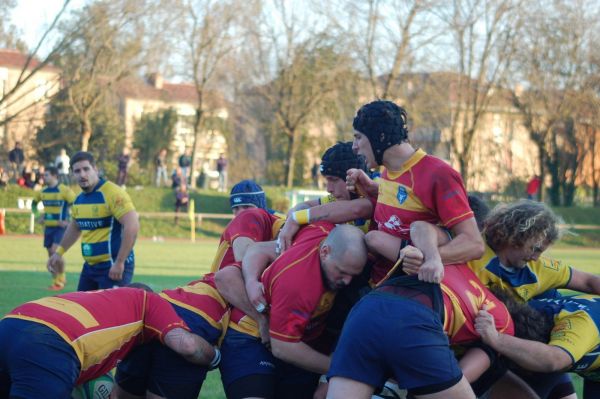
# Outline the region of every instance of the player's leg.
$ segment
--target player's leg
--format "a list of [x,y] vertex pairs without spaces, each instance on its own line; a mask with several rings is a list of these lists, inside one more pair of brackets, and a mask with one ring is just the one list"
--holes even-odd
[[106,269],[105,273],[108,275],[108,267],[101,265],[95,265],[91,266],[85,261],[80,275],[77,291],[90,291],[100,289],[99,285],[97,281],[102,275],[104,269]]
[[376,389],[374,387],[364,383],[343,377],[332,377],[329,382],[329,386],[327,394],[327,399],[343,399],[347,398],[364,399],[372,398],[371,397]]
[[461,380],[457,383],[451,387],[434,393],[419,395],[414,395],[415,398],[430,399],[476,399],[475,395],[470,385],[464,376],[463,376]]

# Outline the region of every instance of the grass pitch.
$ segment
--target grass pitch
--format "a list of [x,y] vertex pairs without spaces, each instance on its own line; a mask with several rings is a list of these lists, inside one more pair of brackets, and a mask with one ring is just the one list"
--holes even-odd
[[[136,267],[134,281],[147,283],[156,291],[184,284],[208,272],[213,257],[218,245],[218,240],[204,240],[194,243],[182,240],[170,240],[158,242],[141,238],[136,244]],[[50,282],[50,278],[45,266],[47,255],[42,243],[42,236],[1,236],[0,241],[0,316],[4,314],[23,302],[54,294],[46,289]],[[563,260],[581,270],[600,274],[600,249],[560,247],[550,250],[548,256]],[[76,245],[65,254],[67,265],[67,284],[65,292],[76,289],[82,262],[79,246]],[[208,374],[200,395],[204,399],[218,399],[225,397],[217,370]],[[575,376],[574,380],[578,389],[578,395],[582,399],[580,378]]]

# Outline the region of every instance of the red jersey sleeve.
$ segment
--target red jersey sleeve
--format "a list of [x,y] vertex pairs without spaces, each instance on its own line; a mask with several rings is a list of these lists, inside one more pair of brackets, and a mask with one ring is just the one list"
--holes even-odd
[[223,233],[224,239],[232,244],[235,239],[239,237],[247,237],[257,242],[268,241],[272,240],[273,230],[273,217],[267,212],[261,209],[251,209],[243,212],[236,216],[228,226],[225,232]]
[[463,221],[473,217],[473,213],[469,205],[466,191],[460,174],[450,167],[442,163],[438,168],[438,173],[432,174],[434,180],[432,185],[433,189],[433,194],[430,198],[434,201],[432,205],[434,211],[438,216],[440,221],[445,227],[450,228]]
[[147,292],[144,307],[144,341],[148,341],[157,336],[164,343],[164,336],[170,331],[175,328],[182,328],[190,332],[190,330],[186,323],[179,317],[169,302],[155,293]]

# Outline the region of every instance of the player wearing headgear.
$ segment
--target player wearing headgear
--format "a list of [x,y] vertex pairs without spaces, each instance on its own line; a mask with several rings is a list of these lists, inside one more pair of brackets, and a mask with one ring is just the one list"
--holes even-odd
[[[422,265],[419,271],[419,278],[431,282],[440,282],[443,276],[443,264],[459,263],[478,258],[483,254],[483,243],[467,199],[467,195],[461,176],[444,161],[412,147],[408,140],[407,112],[391,101],[378,100],[362,106],[353,121],[354,133],[353,150],[366,158],[368,168],[385,167],[380,180],[374,183],[362,170],[350,170],[347,177],[348,187],[371,197],[375,207],[373,217],[378,230],[369,232],[366,238],[369,249],[383,256],[387,261],[378,263],[373,270],[373,280],[378,281],[384,276],[394,262],[403,257],[404,263]],[[410,245],[410,231],[412,224],[423,221],[441,225],[452,232],[453,240],[438,248],[419,249]]]
[[325,220],[334,223],[350,223],[360,228],[366,233],[369,228],[370,222],[369,218],[373,209],[371,202],[367,199],[360,199],[356,193],[348,191],[345,180],[347,171],[351,169],[363,170],[366,174],[368,171],[364,158],[354,153],[351,142],[338,142],[323,154],[319,170],[327,182],[327,190],[330,195],[315,200],[311,200],[298,204],[288,212],[287,221],[280,233],[278,240],[281,251],[285,251],[291,244],[293,238],[301,225],[321,220]]
[[[195,364],[187,361],[175,351],[157,342],[152,342],[137,347],[118,365],[115,380],[117,385],[113,393],[117,398],[136,396],[137,397],[146,397],[147,391],[157,398],[197,399],[207,372],[217,364],[221,356],[217,348],[215,361],[211,366]],[[193,333],[201,337],[215,347],[227,327],[229,316],[229,306],[216,290],[212,276],[209,274],[200,279],[174,289],[163,290],[159,295],[170,303],[177,314],[187,325]]]
[[[464,264],[448,268],[443,281],[440,285],[420,281],[414,276],[401,276],[385,281],[360,301],[349,315],[336,348],[328,375],[331,379],[327,398],[370,398],[376,387],[381,387],[387,378],[393,377],[399,386],[420,397],[475,398],[466,378],[473,380],[487,367],[469,365],[470,355],[463,356],[465,372],[464,376],[448,344],[466,344],[479,341],[479,336],[475,330],[474,323],[478,310],[486,306],[496,321],[499,331],[513,335],[513,324],[506,308],[490,291],[481,284],[474,273]],[[486,356],[480,348],[475,348],[479,356]]]
[[217,287],[222,294],[231,298],[236,298],[232,304],[250,315],[259,322],[264,341],[268,340],[268,326],[265,316],[258,313],[248,300],[245,292],[245,288],[240,268],[243,257],[248,247],[255,242],[270,241],[275,238],[284,222],[282,217],[267,208],[266,196],[261,186],[251,180],[243,180],[232,187],[230,198],[231,207],[235,217],[228,225],[223,232],[219,246],[211,267],[211,272],[215,273],[214,278]]
[[[59,173],[57,168],[53,167],[48,167],[44,174],[44,180],[46,187],[40,192],[36,192],[32,206],[32,211],[37,217],[38,213],[37,205],[40,201],[44,206],[43,225],[44,223],[44,246],[47,250],[49,258],[53,255],[58,247],[70,219],[69,208],[75,199],[76,195],[69,187],[63,184],[59,183]],[[52,284],[47,288],[51,290],[60,290],[64,288],[66,281],[66,277],[64,271],[60,272],[52,273],[53,277]]]
[[156,340],[169,347],[190,362],[206,366],[218,360],[218,352],[200,336],[190,333],[187,325],[175,312],[169,302],[155,294],[141,289],[125,287],[121,288],[86,292],[76,292],[43,298],[23,304],[13,310],[0,321],[0,397],[21,398],[70,398],[74,386],[94,379],[107,373],[137,345]]

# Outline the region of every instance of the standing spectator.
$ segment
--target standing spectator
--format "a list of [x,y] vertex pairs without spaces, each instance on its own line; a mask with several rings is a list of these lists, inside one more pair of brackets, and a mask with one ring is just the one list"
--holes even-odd
[[189,198],[189,194],[187,190],[187,185],[183,182],[175,192],[176,199],[175,206],[175,213],[176,213],[174,221],[177,226],[178,223],[178,215],[179,211],[187,212],[188,208]]
[[528,183],[526,188],[527,198],[527,199],[532,200],[538,200],[538,196],[541,183],[541,181],[540,176],[536,175],[532,177],[532,178]]
[[0,187],[7,187],[9,182],[9,175],[1,165],[0,167]]
[[121,186],[125,186],[127,182],[128,173],[128,169],[130,162],[131,158],[129,154],[129,150],[125,147],[118,159],[118,172],[117,185]]
[[16,180],[22,175],[24,164],[25,159],[21,144],[22,143],[17,141],[14,148],[8,153],[9,161],[11,165],[11,173],[15,180]]
[[167,184],[167,149],[162,147],[158,153],[155,158],[156,172],[156,187],[160,187],[163,180],[166,186]]
[[129,196],[125,190],[113,183],[100,178],[93,155],[87,152],[77,152],[70,161],[73,175],[82,191],[76,198],[72,207],[72,219],[65,232],[60,244],[48,261],[47,268],[52,273],[60,273],[64,271],[64,261],[63,254],[81,238],[81,249],[84,262],[78,286],[78,291],[86,291],[124,286],[130,283],[134,272],[134,255],[133,248],[139,229],[138,215]]
[[55,166],[58,170],[59,174],[59,183],[66,185],[70,184],[69,172],[70,164],[70,157],[66,154],[66,149],[62,148],[59,155],[55,158]]
[[222,152],[217,160],[217,161],[216,165],[218,174],[219,174],[219,184],[218,191],[223,193],[226,189],[227,181],[227,159],[225,158],[223,153]]
[[189,174],[191,163],[190,149],[186,149],[184,153],[179,157],[178,163],[180,168],[181,168],[182,178],[183,182],[188,183],[189,183]]

